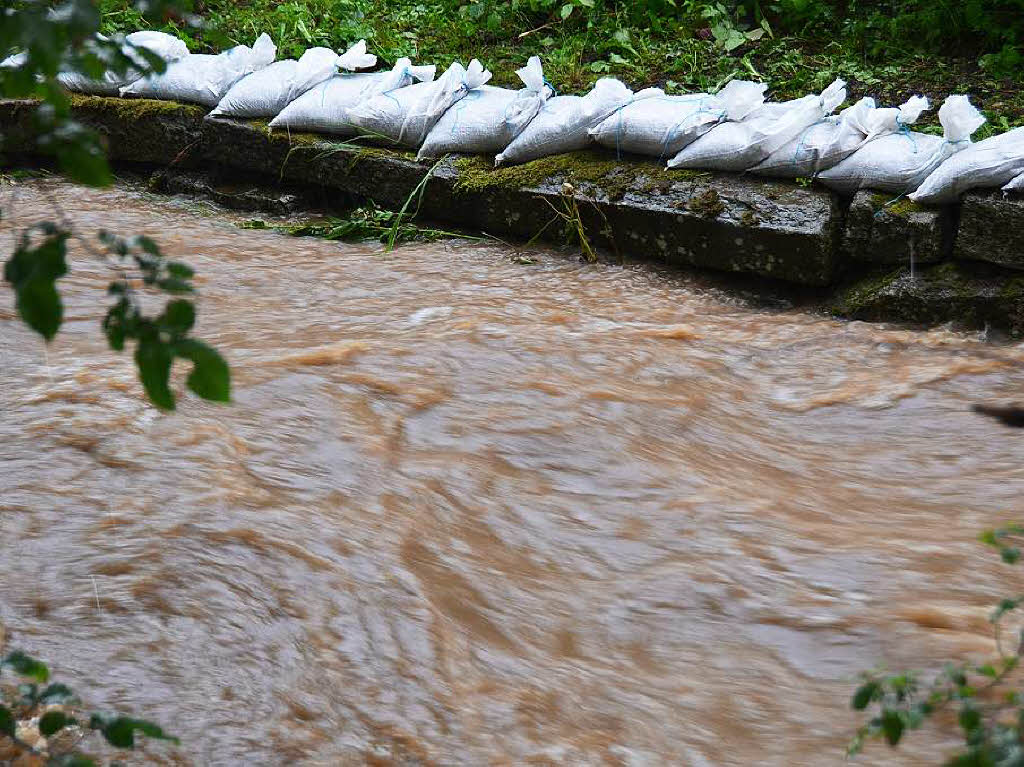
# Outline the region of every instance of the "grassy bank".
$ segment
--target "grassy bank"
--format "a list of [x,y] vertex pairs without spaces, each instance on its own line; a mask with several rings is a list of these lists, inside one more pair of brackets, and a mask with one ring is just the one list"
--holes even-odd
[[[495,74],[494,84],[516,84],[514,72],[532,53],[542,55],[548,79],[562,92],[584,92],[598,77],[615,75],[633,87],[661,86],[671,93],[713,89],[735,76],[769,81],[773,99],[786,99],[821,89],[837,76],[849,81],[851,98],[870,94],[886,104],[896,104],[919,92],[937,102],[950,93],[966,91],[991,120],[978,137],[1024,124],[1021,45],[1024,40],[1024,0],[838,0],[764,0],[631,0],[393,0],[385,4],[361,0],[248,0],[197,0],[195,10],[206,26],[200,30],[176,28],[195,51],[214,51],[239,42],[250,43],[260,31],[271,33],[282,56],[294,57],[313,44],[341,48],[362,37],[386,64],[401,56],[444,67],[454,59],[480,58]],[[99,0],[106,31],[126,31],[143,26],[125,0]],[[937,126],[934,110],[923,123]]]

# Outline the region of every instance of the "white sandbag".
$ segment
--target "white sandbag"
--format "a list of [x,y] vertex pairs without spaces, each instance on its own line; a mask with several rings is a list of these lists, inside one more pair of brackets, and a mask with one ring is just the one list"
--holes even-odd
[[495,159],[496,166],[522,163],[545,156],[575,151],[585,148],[593,142],[588,132],[617,109],[629,103],[635,98],[643,98],[664,94],[660,89],[648,89],[635,94],[621,82],[612,78],[601,78],[586,96],[555,96],[547,100],[536,117],[526,127]]
[[912,201],[923,204],[938,205],[956,202],[962,193],[972,188],[985,187],[1001,187],[1024,171],[1024,128],[1018,128],[971,145],[949,158],[933,171],[915,192],[909,196]]
[[344,136],[354,136],[359,132],[349,117],[349,110],[374,96],[404,88],[417,81],[429,82],[434,79],[436,68],[432,66],[414,66],[407,57],[398,60],[391,71],[385,72],[350,74],[338,74],[317,85],[287,105],[269,124],[271,128],[283,128],[291,130],[321,132]]
[[663,158],[671,156],[698,139],[724,120],[742,120],[762,105],[767,84],[735,80],[729,83],[715,95],[703,93],[675,96],[660,95],[633,101],[617,110],[589,132],[600,145],[620,152],[624,151]]
[[533,55],[525,67],[516,71],[526,88],[514,90],[483,85],[467,94],[463,99],[446,111],[430,131],[418,154],[418,159],[437,158],[449,153],[478,154],[494,154],[504,149],[536,116],[544,104],[553,94],[553,90],[545,81],[540,58]]
[[[159,31],[149,30],[143,30],[128,34],[125,38],[126,42],[134,47],[142,47],[168,62],[175,61],[190,54],[186,43],[173,35]],[[134,54],[127,54],[134,59]]]
[[747,118],[737,122],[725,122],[716,126],[705,135],[684,148],[667,163],[669,168],[733,171],[745,171],[767,159],[772,153],[799,136],[808,128],[832,113],[846,98],[845,82],[837,79],[819,95],[812,94],[792,101],[764,105]]
[[430,130],[447,110],[474,89],[484,85],[492,75],[474,58],[467,69],[455,61],[439,79],[433,82],[423,82],[376,96],[349,110],[349,119],[361,132],[391,140],[397,143],[413,147],[420,147]]
[[218,55],[191,54],[170,64],[163,74],[153,75],[134,82],[120,89],[121,95],[199,103],[211,107],[216,106],[233,85],[247,75],[263,68],[273,62],[276,55],[276,47],[268,35],[262,33],[252,47],[240,45]]
[[871,131],[870,115],[876,108],[874,99],[866,96],[836,116],[828,116],[806,128],[800,135],[778,149],[762,162],[751,169],[753,173],[768,177],[791,178],[811,177],[815,174],[834,165],[857,150],[867,139]]
[[12,54],[0,61],[0,68],[19,68],[25,65],[28,60],[28,52],[20,52]]
[[1002,187],[1002,191],[1008,193],[1012,192],[1019,194],[1024,194],[1024,173],[1022,173]]
[[906,131],[880,137],[867,142],[851,156],[816,177],[819,181],[843,195],[852,196],[860,189],[869,188],[899,194],[911,193],[947,158],[969,146],[971,134],[986,120],[970,103],[966,96],[949,96],[939,111],[939,118],[944,130],[944,137]]
[[299,60],[290,59],[277,61],[241,79],[230,88],[209,116],[254,117],[276,116],[287,104],[317,84],[331,77],[336,70],[338,55],[329,48],[315,47],[305,51]]
[[[60,72],[56,78],[67,89],[76,92],[97,95],[117,95],[120,88],[140,79],[149,67],[149,61],[136,49],[143,48],[169,63],[181,59],[189,55],[189,50],[185,42],[168,33],[147,30],[131,33],[125,37],[125,44],[121,46],[121,52],[136,65],[122,74],[106,71],[101,78],[94,79],[77,72]],[[96,51],[102,58],[109,50],[99,46]],[[100,34],[96,36],[100,41],[107,42],[108,38]]]

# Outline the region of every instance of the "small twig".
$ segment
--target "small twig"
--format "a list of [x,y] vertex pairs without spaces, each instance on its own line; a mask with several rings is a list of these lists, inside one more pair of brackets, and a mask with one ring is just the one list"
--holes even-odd
[[184,158],[191,150],[195,146],[201,142],[201,138],[190,143],[183,148],[175,157],[171,162],[169,166],[174,166]]
[[556,22],[549,22],[536,28],[519,34],[517,38],[522,39],[534,33],[544,29],[552,26]]

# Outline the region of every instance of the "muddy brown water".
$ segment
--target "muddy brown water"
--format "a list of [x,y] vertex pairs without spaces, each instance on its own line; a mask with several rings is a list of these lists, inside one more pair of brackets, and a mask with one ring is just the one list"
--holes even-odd
[[[382,249],[237,229],[237,215],[208,211],[126,187],[96,192],[57,183],[49,191],[81,231],[145,232],[198,269],[201,336],[225,351],[234,370],[234,402],[220,407],[184,395],[176,414],[160,414],[143,402],[129,357],[108,352],[100,337],[98,300],[108,275],[76,246],[72,275],[63,280],[68,322],[49,350],[16,320],[9,291],[0,296],[0,620],[16,644],[46,659],[96,705],[149,715],[183,738],[181,748],[148,747],[143,758],[174,764],[307,764],[806,765],[839,763],[857,719],[846,708],[858,671],[879,664],[925,668],[946,658],[986,658],[993,649],[985,617],[995,598],[1020,585],[974,541],[979,529],[1022,514],[1024,436],[968,411],[975,400],[1006,402],[1024,395],[1023,349],[944,330],[921,332],[745,307],[683,277],[646,267],[584,266],[556,253],[536,251],[537,265],[514,264],[506,247],[462,241]],[[4,253],[16,227],[52,215],[51,201],[37,186],[2,188]],[[867,765],[932,763],[950,742],[932,731],[893,754],[877,744],[859,761]]]

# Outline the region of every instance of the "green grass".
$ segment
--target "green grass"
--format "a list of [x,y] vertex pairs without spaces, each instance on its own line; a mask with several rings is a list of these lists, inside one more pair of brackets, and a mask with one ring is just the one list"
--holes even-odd
[[[978,139],[1024,123],[1024,92],[1020,87],[1019,67],[990,65],[1001,41],[960,30],[956,42],[929,39],[925,31],[916,34],[908,23],[901,26],[867,1],[860,16],[837,18],[835,10],[818,10],[818,17],[774,16],[759,40],[746,39],[759,28],[749,10],[708,18],[711,1],[693,0],[617,2],[607,0],[394,0],[385,4],[361,0],[316,0],[280,2],[269,0],[198,0],[195,9],[206,25],[202,30],[164,27],[185,37],[193,51],[217,51],[236,43],[251,43],[260,32],[268,32],[279,46],[279,57],[296,57],[307,47],[318,45],[341,49],[363,37],[386,66],[402,55],[443,68],[455,59],[479,58],[494,74],[494,85],[516,85],[515,71],[531,54],[541,55],[549,81],[562,93],[583,93],[601,76],[616,76],[632,87],[659,86],[672,93],[715,89],[733,77],[763,79],[771,85],[770,97],[779,101],[822,89],[837,76],[849,81],[851,99],[872,94],[882,105],[894,105],[919,92],[931,97],[935,107],[922,121],[922,126],[937,125],[935,113],[942,98],[951,93],[968,93],[991,121],[975,135]],[[127,0],[99,0],[105,31],[130,31],[142,25]],[[716,33],[741,34],[744,42],[729,50],[711,34],[712,24]],[[918,12],[909,20],[921,25],[929,20]],[[565,8],[573,8],[566,20],[560,19]],[[748,2],[745,7],[766,5]]]

